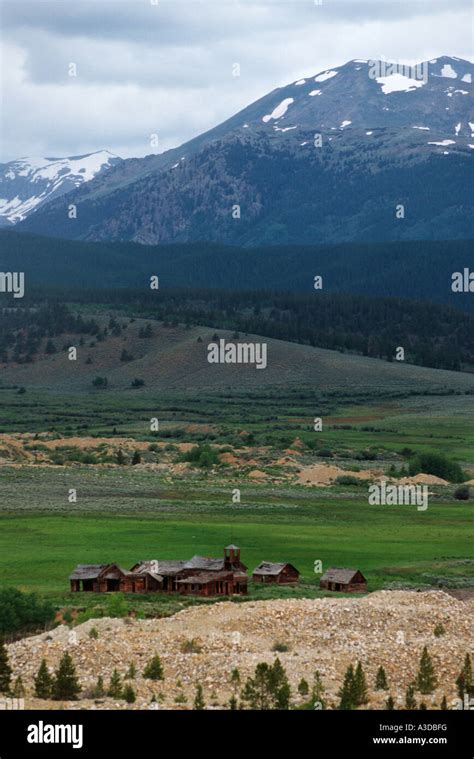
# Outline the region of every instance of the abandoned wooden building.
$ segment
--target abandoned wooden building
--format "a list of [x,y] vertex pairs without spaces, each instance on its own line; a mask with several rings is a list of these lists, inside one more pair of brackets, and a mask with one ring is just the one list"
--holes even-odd
[[96,592],[147,592],[147,576],[143,575],[137,575],[124,569],[116,564],[108,564],[104,565],[78,565],[70,576],[71,592],[85,591]]
[[293,565],[287,562],[279,562],[281,563],[263,561],[255,568],[252,574],[252,578],[254,582],[264,583],[287,584],[298,583],[300,573]]
[[183,594],[188,595],[212,596],[219,595],[243,595],[247,593],[248,578],[246,574],[242,572],[211,571],[189,576],[182,579],[178,580],[178,591]]
[[177,592],[190,595],[224,595],[243,594],[247,592],[247,567],[240,561],[240,548],[233,545],[225,547],[222,559],[196,556],[189,560],[148,560],[137,562],[128,572],[117,564],[91,565],[78,565],[70,576],[71,591],[144,593],[153,592]]
[[359,570],[354,569],[331,567],[322,576],[320,580],[320,588],[326,590],[342,592],[367,592],[367,580]]

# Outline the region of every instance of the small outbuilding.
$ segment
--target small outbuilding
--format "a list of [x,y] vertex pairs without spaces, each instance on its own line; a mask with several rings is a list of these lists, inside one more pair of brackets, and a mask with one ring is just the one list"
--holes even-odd
[[367,581],[360,570],[345,568],[331,567],[323,574],[320,580],[320,588],[331,591],[344,592],[367,592]]
[[71,592],[83,591],[98,592],[141,592],[145,591],[145,577],[137,577],[132,573],[125,570],[117,564],[107,564],[105,565],[78,565],[70,576]]
[[287,562],[269,562],[263,561],[253,570],[252,578],[255,583],[293,584],[298,582],[300,573],[293,565]]

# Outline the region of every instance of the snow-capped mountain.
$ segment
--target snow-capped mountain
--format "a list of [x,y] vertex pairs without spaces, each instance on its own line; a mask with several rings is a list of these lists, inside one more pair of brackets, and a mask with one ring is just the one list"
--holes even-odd
[[42,205],[93,179],[102,172],[123,160],[106,150],[102,150],[90,154],[63,158],[22,158],[0,165],[0,224],[7,225],[22,221],[31,213]]
[[[472,100],[473,63],[446,55],[411,67],[360,59],[318,73],[276,89],[210,131],[167,153],[127,160],[68,195],[81,209],[72,225],[67,217],[63,198],[48,204],[19,226],[26,231],[84,240],[132,240],[146,244],[208,240],[246,245],[411,239],[452,239],[473,237],[472,176],[474,153],[474,112]],[[395,208],[402,203],[404,216],[396,217]],[[237,205],[241,214],[232,214]]]

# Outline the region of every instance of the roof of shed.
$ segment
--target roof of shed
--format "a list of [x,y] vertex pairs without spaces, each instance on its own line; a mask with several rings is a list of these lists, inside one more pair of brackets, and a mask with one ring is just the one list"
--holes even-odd
[[91,579],[96,579],[100,573],[107,565],[103,564],[78,564],[70,575],[70,579],[80,579],[84,580]]
[[277,575],[290,563],[286,562],[269,562],[263,561],[254,569],[253,574],[262,575]]
[[327,580],[332,582],[336,582],[344,584],[350,583],[354,577],[361,570],[345,568],[331,567],[322,575],[321,580]]

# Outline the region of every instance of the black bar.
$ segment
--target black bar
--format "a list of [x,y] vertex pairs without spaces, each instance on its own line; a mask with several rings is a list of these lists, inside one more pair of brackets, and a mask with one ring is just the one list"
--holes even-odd
[[[340,757],[347,751],[349,756],[408,757],[447,757],[455,759],[471,759],[474,755],[474,715],[469,711],[314,711],[263,712],[249,711],[170,711],[159,709],[147,711],[132,710],[118,711],[65,710],[61,711],[0,711],[0,759],[21,759],[32,756],[48,757],[97,756],[132,757],[144,753],[154,756],[175,751],[180,757],[186,749],[197,753],[224,750],[237,756],[254,753],[255,748],[281,756],[285,742],[289,740],[292,753],[295,758],[303,753],[314,759],[330,752],[329,756]],[[28,743],[27,738],[31,725],[48,725],[83,726],[83,747],[73,748],[71,744]],[[78,734],[69,737],[77,739]]]

